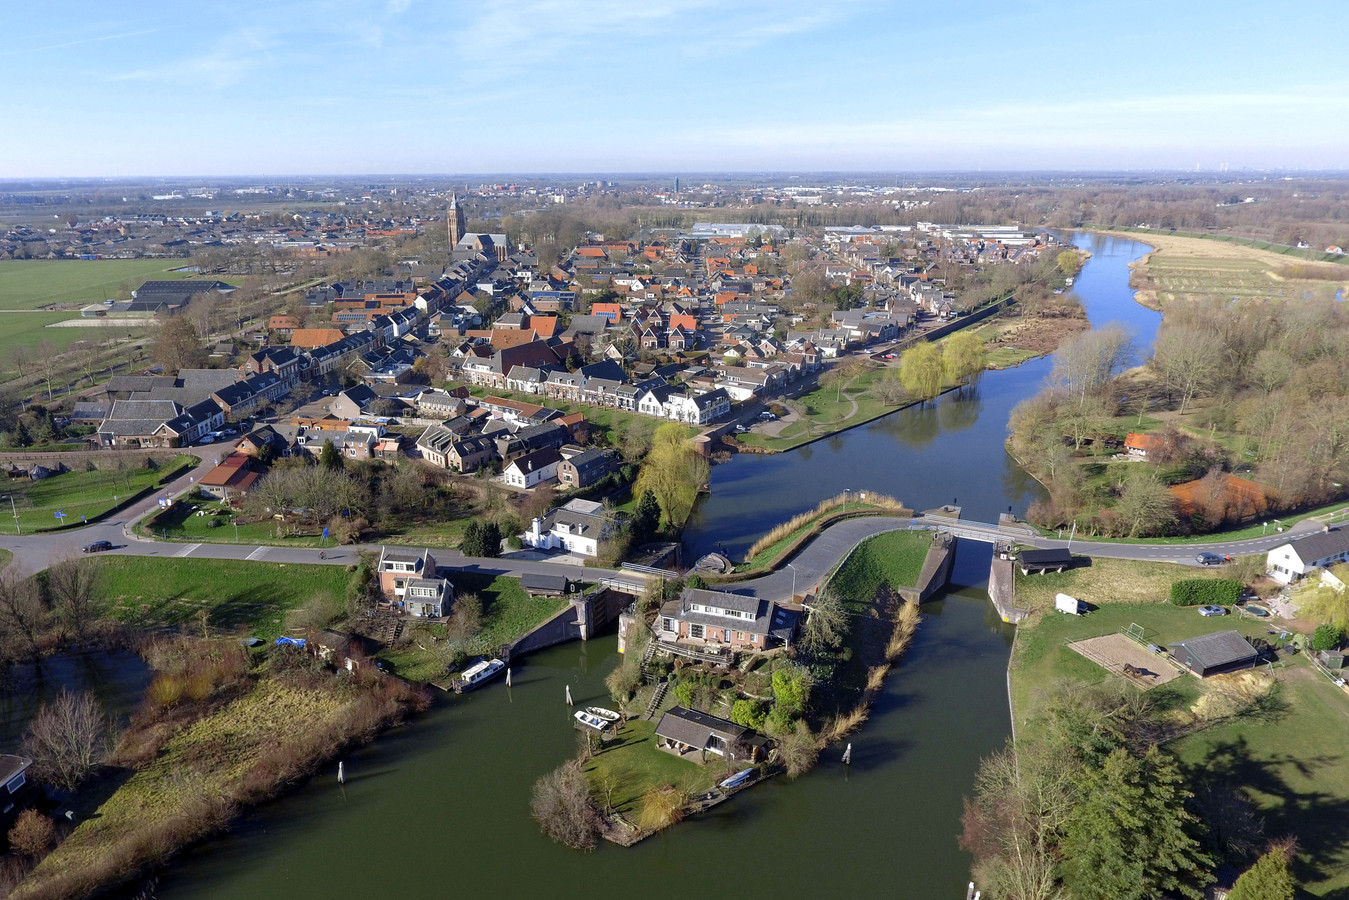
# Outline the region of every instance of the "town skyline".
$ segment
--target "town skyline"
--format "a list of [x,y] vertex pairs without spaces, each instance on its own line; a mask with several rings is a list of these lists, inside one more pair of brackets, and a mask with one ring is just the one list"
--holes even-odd
[[199,10],[147,3],[132,17],[86,3],[16,10],[0,46],[24,78],[0,140],[1,178],[395,174],[400,173],[522,173],[1329,170],[1349,168],[1349,102],[1332,87],[1333,34],[1311,9],[1288,9],[1273,21],[1247,4],[1141,5],[1125,17],[1112,10],[982,6],[957,17],[936,7],[865,2],[779,5],[772,11],[669,0],[649,4],[538,2],[439,7],[403,0],[380,5],[314,0],[278,8],[254,2]]

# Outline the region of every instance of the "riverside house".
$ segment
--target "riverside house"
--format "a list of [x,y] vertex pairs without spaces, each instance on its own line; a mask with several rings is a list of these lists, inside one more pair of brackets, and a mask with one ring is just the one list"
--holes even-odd
[[758,651],[781,645],[791,645],[799,619],[797,611],[754,596],[686,587],[679,597],[666,602],[661,608],[656,623],[656,638],[663,643],[719,648],[726,647],[736,650]]

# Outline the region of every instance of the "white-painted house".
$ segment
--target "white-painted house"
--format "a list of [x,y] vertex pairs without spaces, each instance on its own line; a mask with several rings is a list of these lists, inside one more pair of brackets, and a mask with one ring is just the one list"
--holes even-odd
[[1326,528],[1321,531],[1280,545],[1270,550],[1267,556],[1267,571],[1272,578],[1284,584],[1289,584],[1309,574],[1319,568],[1324,568],[1339,562],[1349,560],[1349,528]]
[[610,524],[606,521],[603,505],[597,502],[575,499],[561,507],[550,510],[546,517],[533,519],[529,530],[520,536],[524,546],[545,550],[564,549],[569,552],[593,557],[598,555],[598,543],[610,536]]
[[502,471],[502,481],[512,487],[528,489],[546,481],[555,480],[562,458],[556,449],[544,448],[522,456],[509,463]]

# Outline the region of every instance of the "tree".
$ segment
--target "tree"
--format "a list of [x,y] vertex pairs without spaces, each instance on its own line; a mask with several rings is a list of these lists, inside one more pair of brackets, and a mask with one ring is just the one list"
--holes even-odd
[[1175,522],[1175,498],[1165,484],[1152,472],[1139,467],[1134,470],[1121,486],[1115,510],[1119,517],[1122,529],[1128,537],[1134,537],[1160,534]]
[[966,378],[974,379],[983,373],[986,363],[985,345],[977,335],[971,332],[960,332],[943,342],[943,353],[942,360],[945,379],[949,382],[958,382]]
[[318,463],[319,467],[329,471],[340,471],[344,469],[345,462],[343,457],[331,441],[325,441],[319,455]]
[[1108,755],[1101,766],[1085,766],[1079,784],[1081,799],[1066,820],[1059,848],[1063,856],[1061,875],[1072,896],[1084,900],[1148,900],[1159,895],[1177,893],[1197,900],[1203,896],[1202,888],[1214,879],[1210,871],[1214,861],[1202,850],[1197,836],[1199,820],[1184,807],[1191,795],[1184,788],[1184,777],[1176,759],[1153,745],[1139,758],[1121,746]]
[[170,315],[161,322],[155,341],[153,357],[157,363],[163,367],[166,374],[175,374],[181,370],[198,366],[203,356],[201,338],[191,321],[186,315]]
[[44,603],[37,585],[32,579],[19,578],[7,572],[0,572],[0,648],[8,659],[18,656],[34,657],[38,654],[39,644],[46,627],[49,611]]
[[944,367],[941,347],[930,343],[921,343],[905,351],[901,359],[900,375],[901,381],[908,393],[922,401],[935,397],[940,393],[944,378]]
[[1070,276],[1074,275],[1079,271],[1081,264],[1076,252],[1070,249],[1065,249],[1055,256],[1056,265],[1063,274]]
[[809,672],[801,666],[788,664],[774,670],[771,681],[772,691],[776,705],[790,715],[797,716],[805,712],[813,682]]
[[790,731],[779,737],[778,755],[785,767],[787,776],[794,779],[814,766],[819,754],[819,744],[815,736],[804,721],[796,721]]
[[478,594],[474,592],[465,592],[455,598],[452,613],[446,626],[447,637],[461,647],[466,646],[481,630],[483,618],[483,604]]
[[751,698],[743,698],[735,701],[731,708],[730,719],[737,724],[757,730],[762,728],[766,715],[763,701]]
[[1343,641],[1345,632],[1340,626],[1329,624],[1321,624],[1314,629],[1312,639],[1311,646],[1314,651],[1336,650]]
[[1298,888],[1289,867],[1293,847],[1291,843],[1278,843],[1257,860],[1253,866],[1240,876],[1227,896],[1227,900],[1295,900]]
[[14,825],[7,834],[11,847],[19,853],[34,859],[42,857],[51,846],[55,838],[55,830],[53,822],[35,809],[26,809],[18,816]]
[[1174,391],[1180,393],[1179,413],[1183,414],[1192,399],[1212,386],[1222,370],[1222,355],[1219,343],[1209,330],[1191,326],[1168,327],[1164,324],[1157,337],[1152,363],[1162,375],[1169,392]]
[[73,693],[63,689],[54,701],[43,705],[29,727],[23,742],[24,753],[34,759],[33,772],[41,781],[64,790],[73,790],[87,779],[95,767],[105,759],[112,746],[110,722],[93,694],[88,692]]
[[660,506],[652,490],[644,490],[640,496],[640,500],[634,513],[627,523],[632,545],[637,546],[650,542],[656,534],[659,527],[661,512]]
[[53,612],[65,633],[79,642],[83,642],[96,619],[102,598],[102,579],[98,560],[86,557],[78,557],[61,561],[50,567],[46,574],[47,586]]
[[648,490],[653,494],[667,522],[672,525],[682,524],[690,513],[699,491],[707,483],[710,473],[709,463],[688,440],[686,426],[672,422],[660,425],[655,432],[651,449],[642,465],[634,490],[639,496]]
[[1062,387],[1070,399],[1079,403],[1085,402],[1088,396],[1103,389],[1113,376],[1127,364],[1133,354],[1132,339],[1122,326],[1112,323],[1102,328],[1084,332],[1061,345],[1054,356],[1051,380]]
[[58,350],[49,340],[40,340],[35,349],[36,361],[40,374],[46,386],[48,401],[51,401],[53,394],[53,382],[58,370]]
[[837,593],[827,588],[818,593],[814,602],[810,605],[807,619],[802,632],[801,645],[807,652],[818,653],[836,649],[841,645],[848,628],[848,613]]
[[580,761],[573,759],[536,781],[532,791],[531,808],[533,817],[547,836],[574,849],[590,851],[597,847],[601,818],[590,797],[588,782]]
[[495,558],[500,555],[500,547],[502,536],[500,528],[495,522],[489,521],[484,522],[476,519],[470,521],[465,530],[464,536],[460,544],[460,550],[466,556]]

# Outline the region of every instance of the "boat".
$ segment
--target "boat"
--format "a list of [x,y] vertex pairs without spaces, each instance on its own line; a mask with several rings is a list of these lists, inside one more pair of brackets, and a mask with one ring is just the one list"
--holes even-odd
[[738,773],[722,781],[718,786],[723,789],[731,789],[742,786],[748,782],[756,770],[751,767]]
[[585,707],[585,712],[591,715],[609,722],[617,722],[620,717],[618,713],[604,707]]
[[593,715],[585,710],[577,710],[574,714],[574,718],[580,725],[591,728],[598,731],[602,731],[608,728],[611,722],[600,717]]
[[505,671],[505,664],[502,660],[494,658],[489,660],[482,660],[466,669],[459,677],[453,680],[452,687],[456,693],[463,693],[474,689]]

